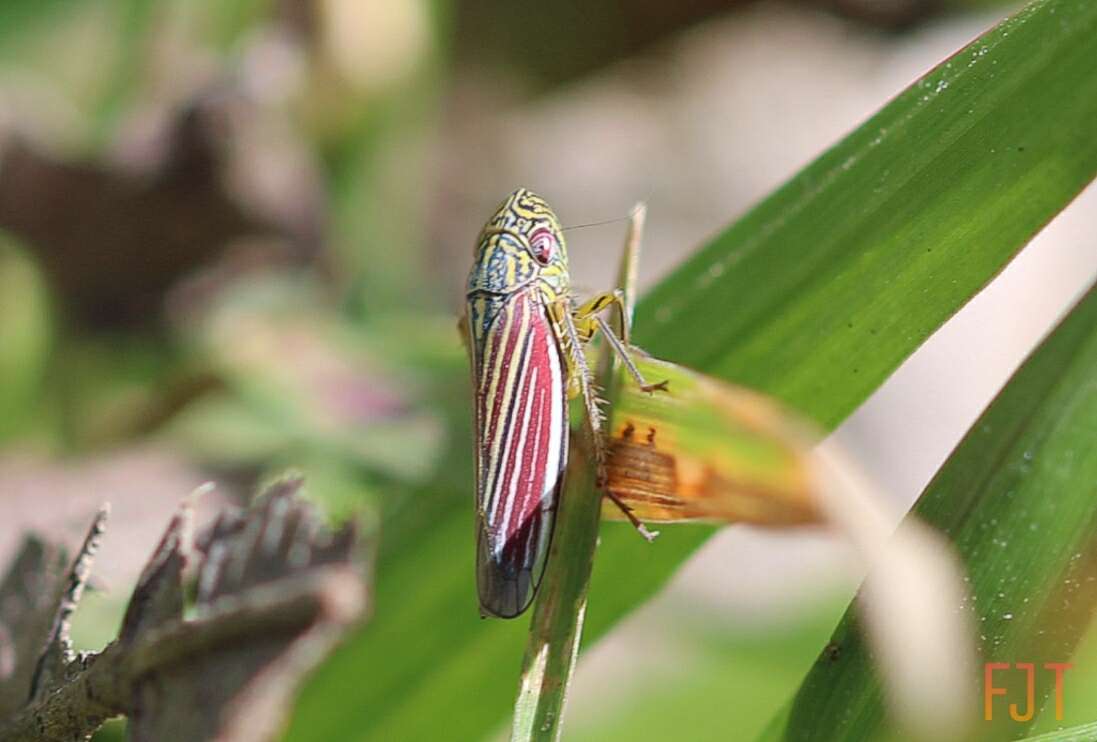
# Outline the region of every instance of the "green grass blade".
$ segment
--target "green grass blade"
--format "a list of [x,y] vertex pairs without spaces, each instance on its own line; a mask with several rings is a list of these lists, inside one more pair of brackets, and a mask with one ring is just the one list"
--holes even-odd
[[1097,738],[1097,722],[1076,726],[1061,730],[1054,731],[1030,737],[1024,738],[1030,742],[1090,742]]
[[[1097,2],[1041,1],[980,39],[909,89],[655,288],[637,307],[635,340],[656,355],[764,390],[831,428],[866,398],[901,361],[996,274],[1025,243],[1097,174],[1097,64]],[[417,494],[415,507],[405,507],[386,521],[379,563],[375,618],[322,670],[307,691],[288,737],[292,739],[476,739],[502,726],[511,707],[526,628],[519,622],[480,621],[476,613],[472,558],[471,444],[464,440],[450,453],[444,482]],[[595,639],[659,589],[713,530],[705,527],[666,528],[654,547],[643,543],[626,527],[606,527],[594,571],[585,635]]]
[[596,494],[593,468],[584,462],[581,466],[573,466],[570,471],[577,475],[568,484],[567,493],[573,497],[561,502],[557,532],[554,536],[553,553],[558,560],[546,575],[530,620],[530,634],[523,663],[521,681],[511,731],[511,742],[533,740],[552,741],[560,738],[562,714],[574,669],[582,634],[591,569],[596,548],[600,511]]
[[[1097,175],[1097,137],[1092,136],[1097,100],[1097,3],[1037,2],[972,43],[918,82],[657,286],[637,307],[636,341],[655,354],[769,393],[832,428],[870,394],[909,353],[989,281],[1024,243]],[[587,634],[595,637],[656,591],[708,534],[665,528],[657,548],[647,548],[619,529],[605,530],[592,585]]]
[[[597,471],[590,456],[583,456],[583,441],[573,443],[565,494],[560,503],[548,568],[533,609],[512,726],[511,742],[531,740],[554,740],[560,737],[563,711],[576,662],[583,629],[589,584],[597,544],[601,497],[596,489]],[[619,322],[612,323],[615,331],[627,337],[625,330],[631,328],[632,309],[635,296],[640,243],[646,212],[644,204],[638,204],[632,212],[617,280],[624,304]],[[614,370],[619,371],[620,361],[613,358],[610,347],[603,344],[597,363],[598,386],[609,390],[611,400],[621,382],[614,380]]]
[[[1034,662],[1037,707],[1054,691],[1054,674],[1044,664],[1068,662],[1097,609],[1097,455],[1097,314],[1097,289],[1093,289],[1027,361],[978,420],[921,496],[914,512],[948,536],[967,565],[971,598],[966,608],[973,614],[983,662]],[[881,691],[852,609],[846,615],[828,645],[839,649],[820,656],[797,694],[785,729],[786,739],[875,740],[886,728]],[[1035,717],[1024,723],[1011,720],[1007,704],[1015,702],[1023,715],[1026,706],[1025,671],[998,669],[992,683],[1006,691],[991,707],[992,721],[979,723],[979,739],[1012,739],[1022,736]],[[971,681],[983,689],[982,676]]]

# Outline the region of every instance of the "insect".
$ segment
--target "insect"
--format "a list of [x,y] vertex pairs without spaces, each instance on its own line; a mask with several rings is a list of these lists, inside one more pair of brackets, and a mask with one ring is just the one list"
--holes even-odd
[[545,200],[521,187],[505,200],[481,231],[467,285],[465,312],[460,323],[469,352],[474,393],[475,461],[477,516],[477,579],[480,607],[483,615],[509,618],[519,615],[530,605],[544,572],[568,458],[569,434],[568,399],[582,397],[586,426],[599,467],[604,463],[601,419],[590,370],[582,348],[599,331],[622,359],[642,391],[665,389],[665,384],[648,384],[629,358],[627,332],[619,339],[601,313],[616,308],[626,328],[622,293],[607,291],[576,307],[571,296],[567,255],[561,224]]

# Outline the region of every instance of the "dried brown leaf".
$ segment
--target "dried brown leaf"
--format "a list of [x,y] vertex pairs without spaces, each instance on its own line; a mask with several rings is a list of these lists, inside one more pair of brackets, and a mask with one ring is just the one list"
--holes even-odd
[[67,557],[62,547],[30,535],[25,540],[9,571],[0,583],[0,718],[6,717],[21,707],[29,697],[34,672],[51,632],[63,590]]
[[[253,742],[271,739],[279,729],[284,711],[304,673],[321,660],[365,606],[365,587],[356,553],[356,534],[352,524],[334,532],[324,526],[311,507],[300,498],[300,480],[286,480],[269,489],[245,513],[225,512],[197,543],[200,561],[196,618],[184,618],[183,572],[193,548],[188,539],[191,500],[186,501],[172,521],[144,570],[128,606],[119,638],[97,654],[74,656],[67,637],[67,622],[78,602],[102,528],[103,513],[97,518],[66,579],[59,569],[52,579],[54,601],[33,611],[25,598],[11,603],[19,610],[0,614],[5,626],[44,625],[43,613],[50,615],[49,630],[40,629],[38,670],[33,683],[28,682],[24,658],[1,684],[0,742],[31,739],[60,740],[85,739],[109,716],[128,715],[131,741],[211,740]],[[0,595],[27,595],[27,579],[49,574],[48,566],[59,560],[40,547],[29,547],[0,587]]]

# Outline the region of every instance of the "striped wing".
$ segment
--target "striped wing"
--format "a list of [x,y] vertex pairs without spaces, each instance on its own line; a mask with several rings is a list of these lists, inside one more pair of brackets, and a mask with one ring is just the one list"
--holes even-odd
[[470,347],[475,389],[476,470],[478,533],[477,576],[481,612],[500,617],[515,617],[528,607],[540,582],[546,562],[567,456],[568,425],[564,359],[546,309],[532,289],[505,296],[473,295],[469,302]]

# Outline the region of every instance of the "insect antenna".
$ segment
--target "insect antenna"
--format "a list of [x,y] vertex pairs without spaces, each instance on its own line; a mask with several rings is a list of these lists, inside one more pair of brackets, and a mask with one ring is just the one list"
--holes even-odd
[[605,220],[579,224],[561,227],[561,231],[569,231],[579,229],[612,224],[627,220],[631,216],[624,216]]
[[628,211],[627,215],[610,219],[580,224],[561,227],[561,231],[566,231],[597,226],[601,226],[632,220],[638,211],[644,207],[642,201]]

